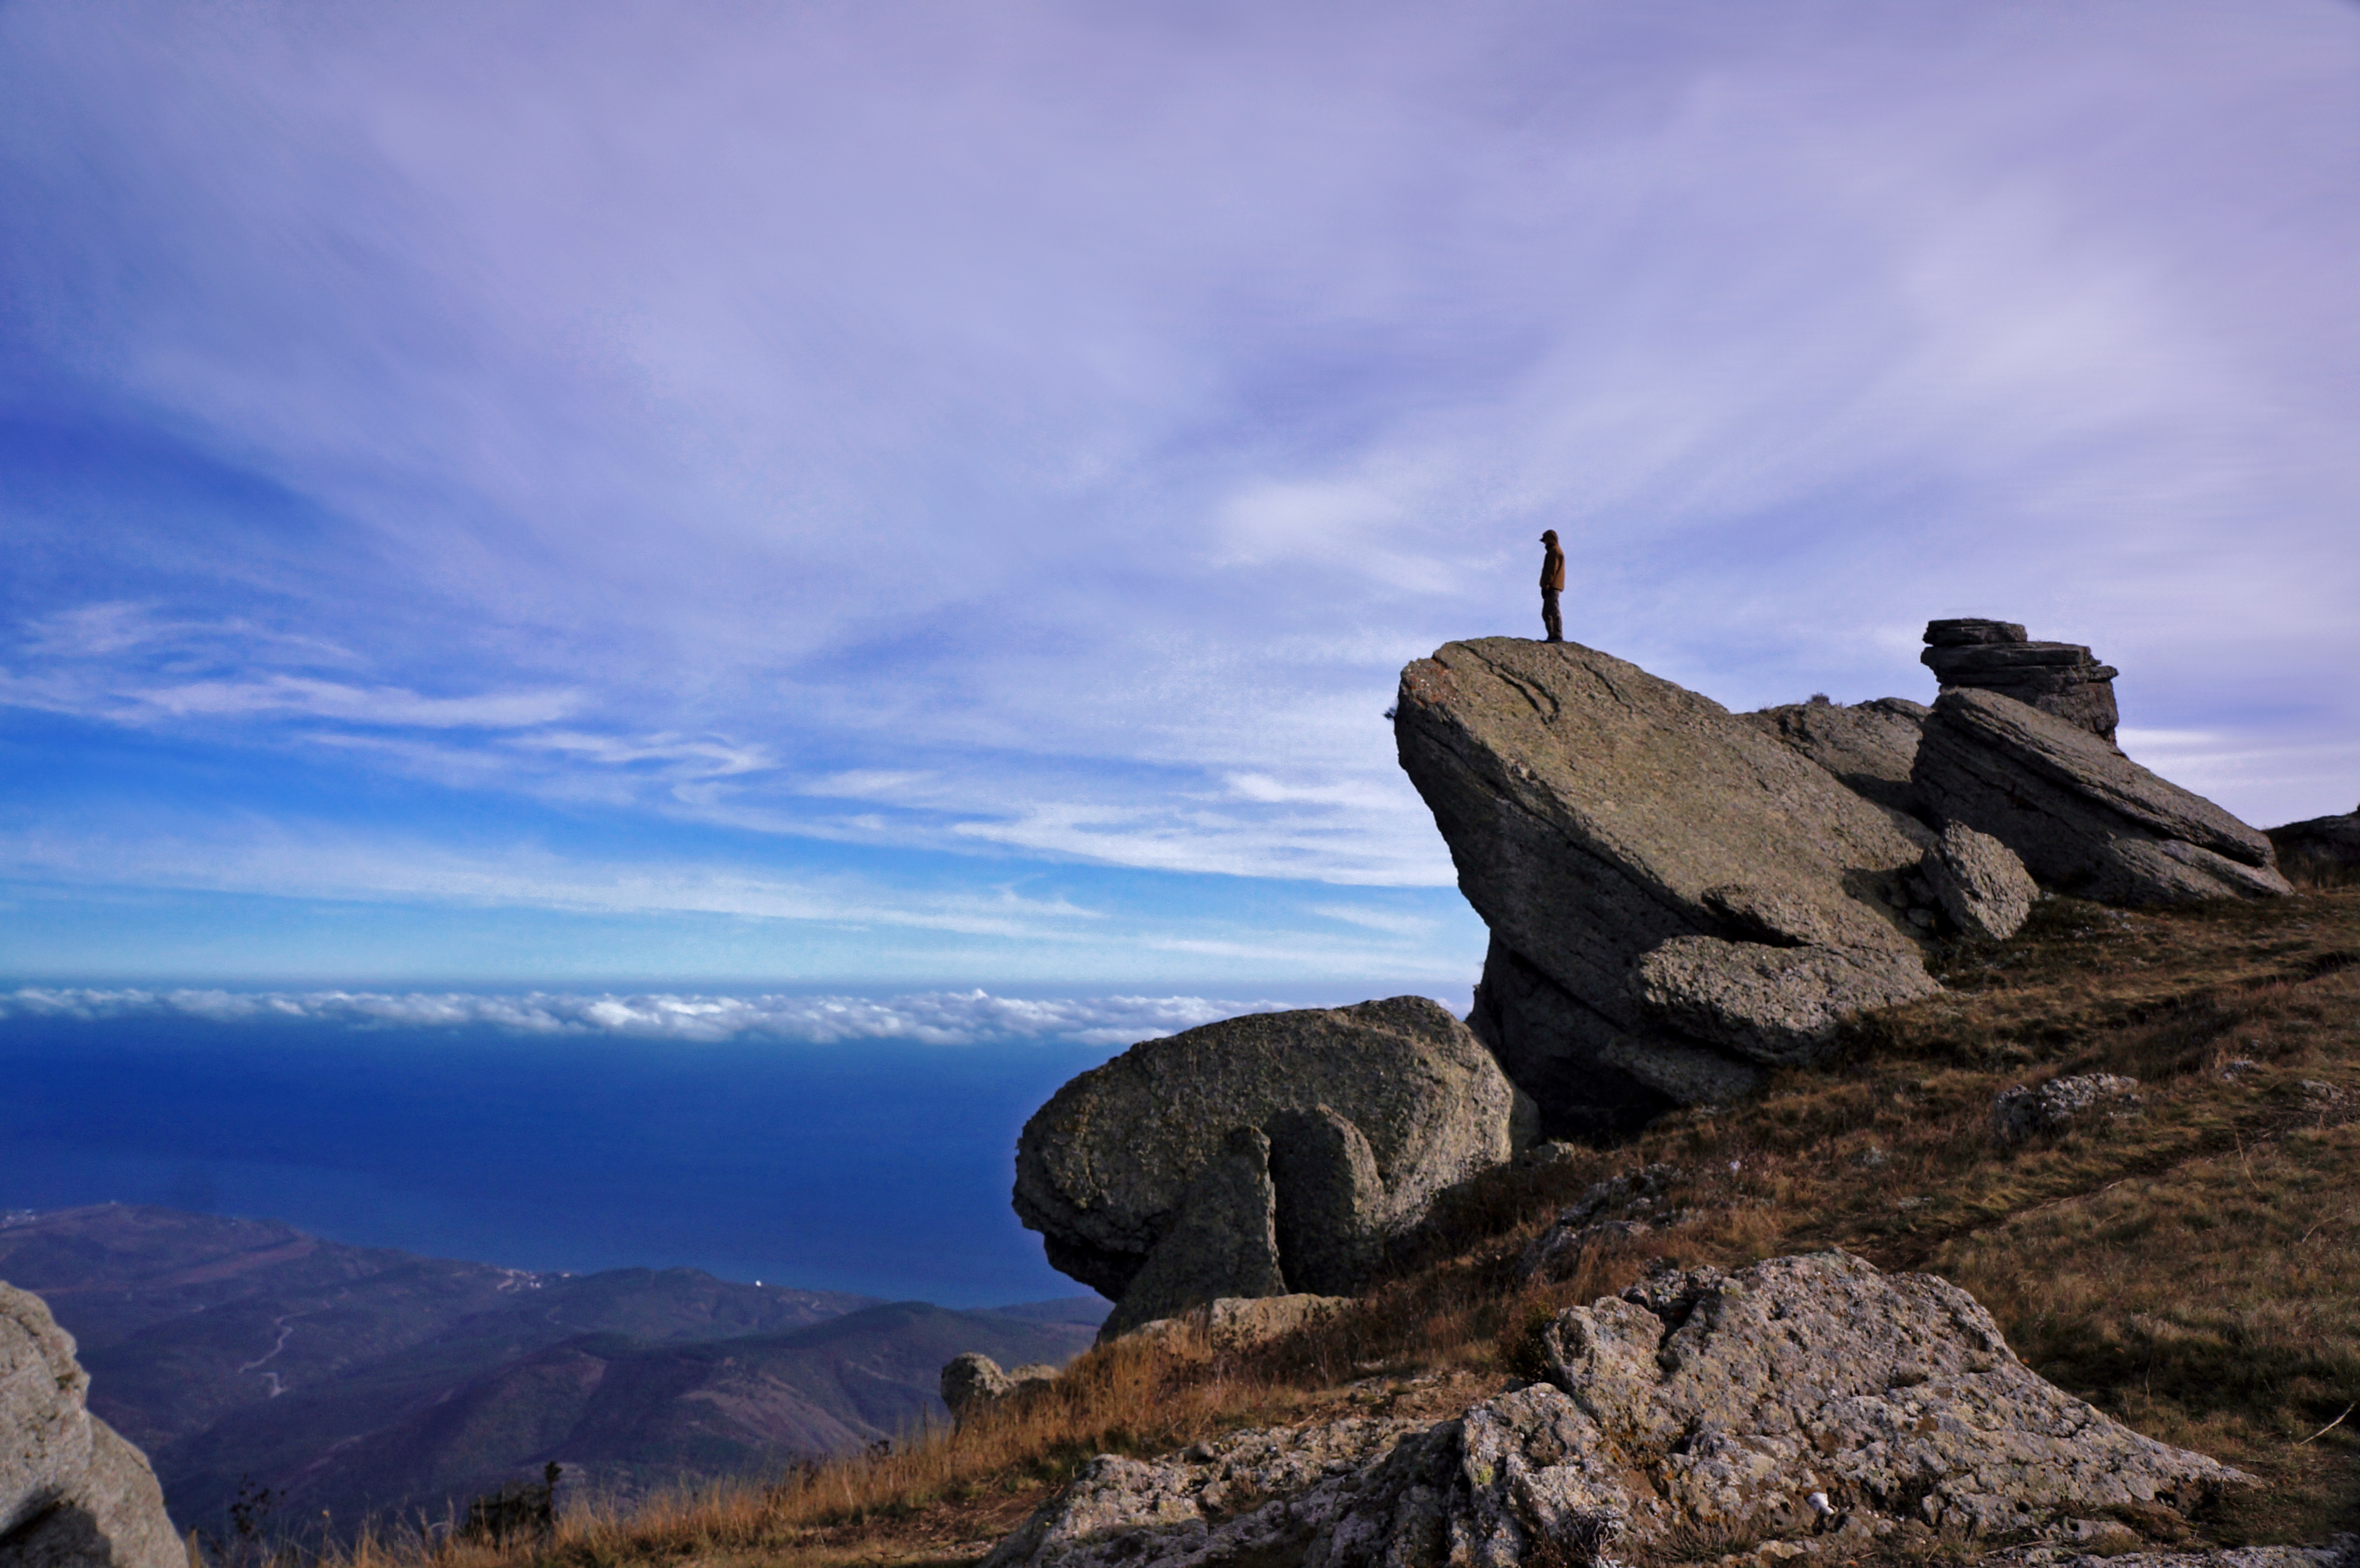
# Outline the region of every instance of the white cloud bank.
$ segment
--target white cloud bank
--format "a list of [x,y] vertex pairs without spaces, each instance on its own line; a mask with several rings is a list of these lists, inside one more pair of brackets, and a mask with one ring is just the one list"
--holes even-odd
[[285,1021],[381,1029],[493,1029],[518,1033],[614,1037],[702,1043],[759,1040],[817,1045],[885,1040],[948,1047],[1032,1039],[1094,1047],[1129,1044],[1241,1014],[1276,1010],[1284,1004],[1181,996],[1028,999],[990,995],[981,989],[873,998],[847,996],[524,993],[519,994],[232,991],[220,989],[27,988],[0,994],[0,1020],[179,1018],[237,1024]]

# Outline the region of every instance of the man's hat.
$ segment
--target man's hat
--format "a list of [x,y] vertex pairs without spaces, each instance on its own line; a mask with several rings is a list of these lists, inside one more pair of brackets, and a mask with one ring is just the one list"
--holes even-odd
[[1546,529],[1541,537],[1542,542],[1554,543],[1557,542],[1557,536],[1555,529]]

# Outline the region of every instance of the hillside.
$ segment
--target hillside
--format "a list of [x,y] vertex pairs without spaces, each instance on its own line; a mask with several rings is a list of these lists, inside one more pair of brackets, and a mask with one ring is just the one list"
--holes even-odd
[[[857,1458],[786,1486],[568,1525],[555,1553],[562,1563],[770,1563],[973,1560],[1096,1452],[1166,1453],[1227,1431],[1361,1412],[1438,1418],[1514,1379],[1535,1327],[1557,1308],[1636,1281],[1657,1258],[1736,1269],[1764,1258],[1840,1246],[1890,1269],[1931,1269],[1973,1292],[2032,1369],[2142,1432],[2231,1462],[2264,1483],[2189,1525],[2150,1510],[2109,1524],[2161,1544],[2314,1541],[2360,1521],[2360,1437],[2345,1416],[2360,1379],[2360,891],[2312,889],[2283,900],[2134,914],[2054,898],[2007,943],[1951,942],[1935,956],[1945,994],[1863,1019],[1828,1062],[1779,1073],[1751,1102],[1676,1112],[1610,1148],[1558,1150],[1479,1181],[1385,1283],[1332,1323],[1238,1356],[1125,1342],[1082,1357],[1052,1389],[901,1453]],[[1673,1168],[1655,1217],[1581,1237],[1555,1278],[1526,1278],[1519,1262],[1558,1210],[1606,1178],[1655,1163]],[[2011,1086],[2096,1071],[2138,1078],[2137,1104],[2016,1144],[1994,1136],[1994,1098]],[[1900,1556],[1952,1562],[1975,1553],[1969,1542],[1930,1537]]]
[[620,1269],[583,1276],[541,1274],[336,1244],[275,1223],[109,1204],[0,1223],[0,1277],[39,1294],[79,1343],[95,1410],[149,1454],[181,1526],[216,1524],[243,1484],[270,1489],[283,1516],[355,1518],[387,1508],[441,1508],[557,1458],[581,1494],[628,1500],[652,1486],[774,1470],[795,1458],[846,1453],[914,1428],[941,1410],[934,1386],[943,1361],[971,1348],[1016,1361],[1064,1361],[1088,1344],[1097,1321],[1087,1302],[1035,1303],[1011,1316],[721,1280],[696,1269]]

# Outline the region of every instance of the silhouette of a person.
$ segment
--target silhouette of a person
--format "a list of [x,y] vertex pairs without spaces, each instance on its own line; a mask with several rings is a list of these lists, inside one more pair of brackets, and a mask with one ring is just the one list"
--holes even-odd
[[1539,581],[1542,601],[1542,616],[1548,643],[1559,643],[1564,640],[1558,598],[1565,586],[1566,561],[1555,529],[1547,529],[1539,539],[1546,548]]

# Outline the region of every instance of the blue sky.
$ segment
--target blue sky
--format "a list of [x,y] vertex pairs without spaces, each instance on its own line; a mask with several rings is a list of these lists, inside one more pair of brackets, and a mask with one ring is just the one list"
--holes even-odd
[[1558,528],[1573,558],[1568,633],[1741,708],[1807,696],[1932,695],[1916,640],[1929,615],[2002,615],[2114,662],[2131,753],[2264,825],[2359,800],[2360,8],[2331,0],[1372,5],[8,4],[0,16],[0,975],[20,983],[297,985],[1185,987],[1251,997],[1465,993],[1483,942],[1382,720],[1400,664],[1454,637],[1535,630],[1536,533]]

